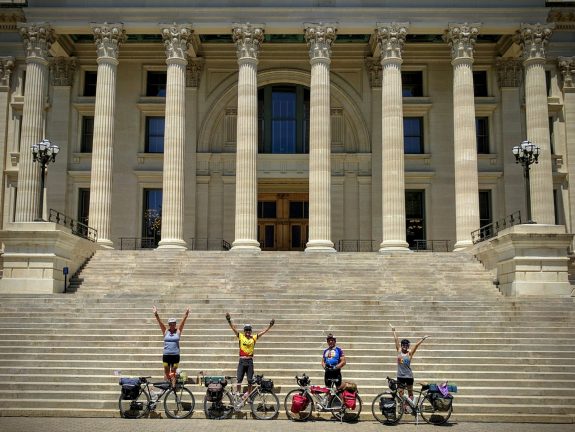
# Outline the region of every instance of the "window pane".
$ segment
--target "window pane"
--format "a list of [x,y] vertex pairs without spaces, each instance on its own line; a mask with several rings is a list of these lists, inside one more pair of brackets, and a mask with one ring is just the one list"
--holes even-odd
[[81,147],[80,150],[83,153],[92,153],[93,135],[94,121],[94,117],[90,116],[83,116],[82,119]]
[[299,225],[292,225],[291,230],[291,247],[293,248],[297,248],[301,247],[302,244],[301,239],[301,226]]
[[483,190],[479,192],[479,200],[480,222],[481,227],[492,223],[491,193],[491,190]]
[[402,93],[404,97],[419,97],[423,96],[423,76],[422,71],[401,71],[402,79]]
[[142,237],[148,240],[142,240],[142,247],[155,247],[161,238],[162,197],[162,189],[144,189],[144,206],[143,210]]
[[81,188],[78,192],[79,192],[78,199],[78,207],[77,218],[78,222],[88,225],[89,207],[90,195],[90,189],[85,188]]
[[406,239],[410,246],[415,246],[415,240],[426,240],[425,231],[425,209],[424,205],[425,199],[425,192],[422,190],[408,190],[405,192],[406,212]]
[[164,149],[164,141],[165,119],[164,117],[146,117],[146,138],[145,153],[163,153]]
[[258,204],[258,217],[260,218],[264,218],[275,219],[277,214],[276,209],[276,201],[259,201]]
[[486,71],[473,71],[474,97],[488,97],[487,72]]
[[481,154],[489,154],[490,151],[489,146],[489,123],[487,117],[477,117],[476,120],[476,130],[477,148],[477,152]]
[[147,72],[146,96],[165,97],[166,93],[167,72]]
[[304,213],[303,206],[304,202],[300,201],[290,201],[289,206],[289,216],[291,219],[295,219],[304,218]]
[[407,154],[420,154],[424,152],[423,145],[423,118],[419,117],[406,117],[403,119],[404,131],[404,152]]
[[265,236],[264,247],[267,248],[273,248],[275,244],[275,225],[266,225],[265,228]]
[[84,83],[83,96],[89,96],[91,97],[96,95],[97,73],[96,71],[86,71],[84,74]]
[[294,89],[290,91],[273,91],[272,96],[272,153],[295,153],[296,141],[296,94]]

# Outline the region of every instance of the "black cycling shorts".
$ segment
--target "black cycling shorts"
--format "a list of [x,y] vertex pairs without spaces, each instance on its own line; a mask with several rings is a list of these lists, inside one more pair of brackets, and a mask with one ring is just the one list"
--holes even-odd
[[397,382],[409,386],[413,386],[414,382],[414,378],[411,378],[397,377]]
[[240,358],[239,361],[237,371],[237,383],[239,384],[243,381],[244,375],[248,374],[247,375],[247,379],[250,384],[253,382],[254,367],[253,364],[253,358]]
[[164,354],[162,359],[164,366],[168,366],[172,368],[177,368],[179,364],[180,360],[180,355],[166,355]]
[[337,383],[336,381],[335,383],[338,388],[341,385],[342,381],[342,377],[341,370],[339,369],[326,369],[325,372],[324,378],[325,386],[327,387],[331,387],[331,382],[327,380],[330,379],[337,379]]

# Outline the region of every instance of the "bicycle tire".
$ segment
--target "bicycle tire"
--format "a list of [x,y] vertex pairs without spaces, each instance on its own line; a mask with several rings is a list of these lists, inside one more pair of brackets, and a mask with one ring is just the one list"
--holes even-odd
[[150,396],[146,389],[142,389],[136,399],[131,400],[127,400],[123,399],[121,394],[119,400],[119,410],[122,417],[128,419],[137,419],[142,417],[148,414],[150,410]]
[[264,420],[269,420],[275,418],[279,411],[280,405],[278,397],[272,392],[264,392],[260,390],[257,390],[250,399],[250,406],[252,413],[257,419]]
[[436,425],[441,425],[446,423],[449,419],[452,413],[453,409],[453,404],[450,404],[449,409],[445,411],[440,411],[436,410],[432,402],[432,396],[428,392],[419,403],[419,412],[424,421],[429,424]]
[[[313,400],[308,396],[304,390],[299,389],[295,389],[289,392],[288,392],[284,401],[284,405],[287,417],[293,421],[304,421],[308,420],[311,416],[313,409]],[[293,413],[291,410],[292,406],[292,402],[293,396],[298,394],[304,396],[305,396],[308,401],[307,406],[302,410],[297,413]]]
[[[333,417],[339,421],[343,421],[348,423],[357,422],[359,419],[362,408],[362,400],[358,393],[356,396],[356,406],[353,410],[349,408],[344,406],[343,412],[341,408],[343,401],[340,393],[334,395],[329,399],[328,404],[328,408],[332,409],[331,413]],[[338,407],[341,410],[337,410]]]
[[174,390],[173,388],[168,391],[164,398],[164,410],[167,416],[174,419],[183,419],[189,417],[193,412],[195,405],[195,398],[190,390],[182,386]]
[[204,399],[203,404],[204,411],[206,418],[211,419],[215,419],[219,420],[229,418],[234,411],[234,408],[232,400],[231,394],[227,391],[223,393],[222,400],[217,402],[207,401],[207,395]]
[[[396,424],[400,421],[403,416],[404,412],[404,408],[403,403],[400,398],[389,391],[384,391],[375,397],[372,403],[372,413],[375,419],[381,423],[387,425],[392,425]],[[395,399],[396,409],[394,414],[387,414],[383,413],[380,407],[380,401],[385,398],[386,399]]]

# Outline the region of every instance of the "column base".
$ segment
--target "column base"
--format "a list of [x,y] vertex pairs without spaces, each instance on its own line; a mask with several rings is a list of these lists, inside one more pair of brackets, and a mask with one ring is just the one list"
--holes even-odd
[[232,243],[232,247],[229,251],[238,252],[259,252],[261,251],[259,242],[257,240],[247,239],[237,239]]
[[314,240],[307,242],[305,252],[307,253],[311,252],[312,253],[319,252],[336,253],[333,242],[329,240]]
[[101,238],[97,239],[96,244],[102,248],[107,249],[114,249],[114,246],[112,241],[108,239],[99,239]]
[[407,242],[400,240],[384,240],[380,245],[379,253],[391,253],[391,252],[395,253],[397,252],[410,253],[414,252],[409,248],[409,244]]
[[472,240],[462,240],[464,241],[459,241],[455,243],[453,251],[455,252],[462,251],[471,246],[473,246],[473,244]]
[[158,244],[158,245],[157,249],[161,249],[182,250],[187,250],[187,246],[186,242],[180,239],[164,239],[166,240],[161,240]]

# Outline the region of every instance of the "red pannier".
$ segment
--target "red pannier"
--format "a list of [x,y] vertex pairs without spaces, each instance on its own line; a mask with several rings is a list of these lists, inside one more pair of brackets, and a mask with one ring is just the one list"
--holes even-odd
[[292,401],[291,412],[297,414],[303,410],[307,408],[309,401],[305,394],[296,394],[292,397]]
[[357,393],[346,390],[345,389],[342,393],[342,398],[345,405],[348,409],[354,410],[356,407],[356,394]]
[[330,389],[326,387],[318,386],[311,386],[310,389],[311,392],[315,394],[320,393],[329,393],[330,391]]

